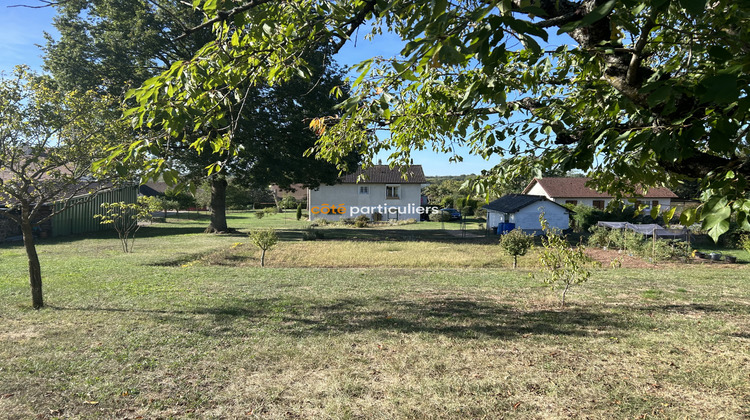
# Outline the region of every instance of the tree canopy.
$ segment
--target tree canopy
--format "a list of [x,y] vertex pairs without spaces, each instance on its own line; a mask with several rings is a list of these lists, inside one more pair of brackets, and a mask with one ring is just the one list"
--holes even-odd
[[[217,103],[238,103],[242,83],[273,85],[295,74],[308,74],[303,52],[322,42],[339,49],[360,28],[375,36],[383,30],[400,36],[405,46],[397,57],[375,57],[360,64],[352,95],[341,103],[338,114],[316,120],[314,126],[322,136],[315,150],[318,155],[336,162],[354,149],[371,159],[380,151],[391,150],[390,161],[409,164],[411,151],[426,148],[452,152],[457,144],[470,147],[471,152],[491,159],[509,158],[514,172],[522,172],[528,159],[541,159],[546,165],[589,172],[597,186],[616,195],[630,195],[638,185],[672,184],[684,179],[701,179],[704,204],[697,212],[684,212],[684,223],[700,219],[715,238],[727,230],[733,213],[742,227],[750,229],[750,203],[747,199],[748,157],[748,70],[750,66],[750,27],[748,23],[749,1],[662,0],[656,1],[622,0],[515,0],[475,1],[447,0],[269,1],[194,0],[193,5],[205,14],[204,22],[183,35],[210,26],[216,39],[202,47],[194,59],[175,62],[169,69],[134,92],[139,105],[131,111],[138,123],[160,125],[176,135],[187,128],[186,124],[214,129],[194,145],[230,150],[232,134],[223,112],[215,111]],[[373,130],[388,129],[390,136],[371,136]]]

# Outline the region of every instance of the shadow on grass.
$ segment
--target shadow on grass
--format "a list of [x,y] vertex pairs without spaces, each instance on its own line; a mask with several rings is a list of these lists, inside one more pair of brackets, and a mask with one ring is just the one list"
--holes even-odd
[[635,330],[649,330],[653,328],[652,320],[639,321],[627,313],[613,312],[599,312],[582,309],[522,311],[511,306],[488,301],[452,298],[414,300],[382,299],[344,299],[331,302],[290,301],[273,298],[236,300],[217,307],[201,307],[183,310],[150,310],[86,307],[80,308],[50,307],[54,310],[63,310],[141,314],[154,317],[160,323],[171,323],[181,330],[190,330],[210,337],[241,337],[260,326],[265,330],[297,337],[356,333],[368,331],[442,335],[454,338],[477,339],[484,337],[510,339],[531,335],[586,336],[604,334],[609,336],[630,334]]

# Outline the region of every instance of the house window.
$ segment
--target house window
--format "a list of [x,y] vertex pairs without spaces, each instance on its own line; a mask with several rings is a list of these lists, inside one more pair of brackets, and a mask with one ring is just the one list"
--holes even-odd
[[577,205],[578,201],[576,200],[567,200],[566,199],[565,204]]
[[660,205],[658,200],[652,200],[652,207],[656,207]]
[[398,186],[386,186],[386,199],[399,199],[400,197],[400,187]]
[[597,209],[604,210],[605,207],[604,200],[593,200],[593,207]]
[[369,194],[369,186],[360,186],[359,189],[359,194],[361,194],[365,195]]

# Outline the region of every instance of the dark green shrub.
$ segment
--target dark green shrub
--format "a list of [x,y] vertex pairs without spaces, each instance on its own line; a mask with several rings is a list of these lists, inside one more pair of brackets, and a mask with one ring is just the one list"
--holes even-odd
[[302,203],[300,203],[297,205],[296,214],[296,220],[301,220],[302,216]]
[[436,212],[431,212],[429,216],[429,220],[435,222],[448,222],[450,219],[450,215],[448,212],[440,211],[434,211]]
[[524,256],[533,245],[533,236],[525,233],[520,229],[515,229],[502,236],[499,243],[504,252],[513,257],[513,268],[517,268],[517,260],[518,256]]
[[367,227],[368,223],[368,221],[366,220],[362,220],[358,218],[357,218],[354,223],[354,226],[358,228],[362,228]]

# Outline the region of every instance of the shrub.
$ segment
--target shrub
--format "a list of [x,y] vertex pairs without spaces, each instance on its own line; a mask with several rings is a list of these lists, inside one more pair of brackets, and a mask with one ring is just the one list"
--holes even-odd
[[431,212],[429,216],[429,220],[435,222],[446,222],[450,220],[450,215],[448,212],[440,211],[433,211],[435,212]]
[[274,229],[263,229],[252,231],[249,235],[251,241],[262,251],[261,258],[261,267],[264,267],[265,257],[266,251],[271,249],[276,245],[278,241],[278,237]]
[[257,219],[261,219],[265,216],[265,212],[264,211],[256,210],[254,214]]
[[453,207],[455,202],[454,197],[448,196],[446,197],[444,197],[441,201],[441,206],[444,208],[451,208]]
[[502,236],[499,243],[504,252],[513,257],[513,269],[517,268],[517,260],[518,256],[524,256],[533,245],[533,236],[525,233],[520,229],[515,229],[510,232]]
[[360,221],[369,222],[370,220],[368,216],[364,215],[359,215],[353,220],[358,221]]
[[607,218],[607,214],[605,212],[590,206],[584,205],[577,205],[575,206],[569,206],[573,212],[571,215],[575,226],[582,231],[587,230],[598,222]]
[[382,214],[378,212],[373,212],[372,215],[372,221],[377,222],[382,221]]
[[610,236],[611,230],[603,227],[597,226],[591,226],[589,229],[590,235],[588,239],[588,245],[595,247],[611,247],[611,240]]
[[325,238],[324,237],[324,233],[321,231],[314,228],[314,224],[307,227],[303,233],[303,238],[302,236],[303,241],[312,241]]
[[407,219],[398,221],[397,225],[405,225],[416,224],[417,222],[418,221],[414,218],[409,218]]
[[275,207],[267,207],[263,209],[263,211],[265,214],[270,216],[271,215],[276,214],[278,213],[278,209]]
[[361,220],[356,220],[354,224],[354,226],[358,228],[362,228],[367,227],[368,223],[368,222]]
[[296,220],[301,220],[302,216],[302,203],[300,203],[297,205],[296,214]]
[[279,202],[280,206],[285,209],[291,209],[297,207],[298,203],[295,197],[291,196],[292,195],[287,195]]
[[746,234],[741,236],[739,242],[739,246],[744,250],[750,254],[750,234]]
[[340,221],[341,224],[347,226],[354,225],[355,221],[355,219],[353,218],[342,218]]

